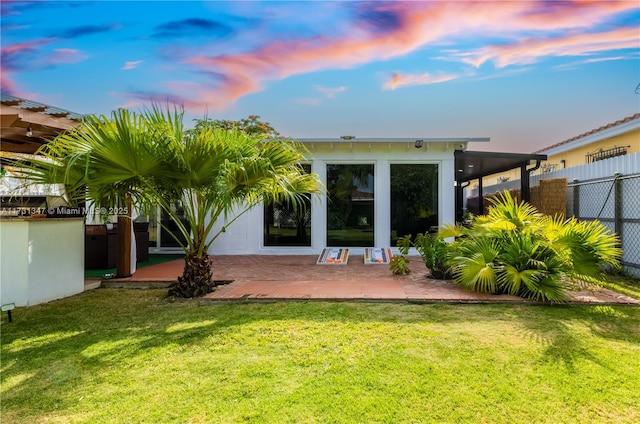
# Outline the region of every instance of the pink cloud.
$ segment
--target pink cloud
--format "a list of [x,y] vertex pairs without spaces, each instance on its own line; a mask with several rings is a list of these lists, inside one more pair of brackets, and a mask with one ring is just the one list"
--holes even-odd
[[24,66],[24,57],[35,51],[39,47],[51,43],[55,39],[47,38],[41,38],[33,41],[9,45],[0,47],[2,62],[0,65],[0,87],[3,92],[24,98],[26,93],[21,90],[15,82],[13,75],[21,70]]
[[43,38],[27,42],[13,44],[5,47],[1,47],[0,50],[3,56],[8,55],[12,56],[27,52],[31,52],[38,47],[57,41],[53,38]]
[[579,56],[620,49],[631,49],[639,47],[638,28],[623,28],[603,33],[578,34],[557,38],[533,39],[531,38],[507,45],[485,47],[463,55],[463,61],[477,67],[488,61],[493,61],[498,68],[513,65],[531,64],[543,57],[558,56]]
[[52,54],[44,60],[48,64],[75,63],[80,62],[86,60],[88,56],[75,49],[54,49]]
[[11,71],[5,69],[5,67],[0,64],[0,86],[3,92],[9,93],[13,95],[19,95],[19,91],[11,75]]
[[80,54],[77,50],[69,49],[59,49],[53,50],[53,53],[43,59],[38,50],[41,47],[56,41],[56,38],[42,38],[31,41],[3,46],[0,48],[2,59],[1,74],[0,78],[2,91],[18,96],[23,97],[33,96],[33,94],[28,95],[19,89],[14,80],[14,74],[26,69],[30,69],[53,64],[66,63],[74,63],[85,59],[86,57]]
[[142,103],[138,101],[130,101],[116,106],[116,108],[121,109],[128,109],[137,108],[142,106]]
[[398,13],[410,22],[401,30],[381,35],[359,32],[350,37],[333,38],[322,36],[299,40],[277,41],[251,52],[231,55],[209,56],[196,56],[185,61],[200,69],[212,71],[222,76],[222,82],[214,89],[207,92],[201,99],[212,103],[213,108],[223,108],[244,95],[262,90],[265,81],[281,79],[293,75],[327,69],[345,69],[372,61],[386,59],[411,52],[435,35],[424,32],[421,34],[415,24],[409,21],[424,22],[414,17],[419,14],[418,10],[412,9],[413,16],[399,9]]
[[432,75],[428,73],[416,74],[408,74],[394,73],[388,81],[383,85],[383,89],[388,90],[395,90],[396,88],[417,85],[426,85],[440,83],[459,78],[459,75],[451,74],[444,74]]
[[[192,100],[194,104],[206,104],[215,109],[224,109],[243,96],[263,90],[268,81],[283,79],[294,75],[330,69],[348,69],[368,63],[403,56],[427,45],[441,44],[453,40],[492,37],[508,40],[520,40],[523,34],[529,34],[532,38],[503,45],[494,45],[466,53],[459,53],[450,57],[477,66],[492,59],[498,67],[531,63],[545,56],[579,55],[606,50],[634,47],[638,45],[637,28],[613,30],[596,34],[584,34],[586,30],[604,22],[610,15],[627,10],[637,10],[637,3],[625,1],[601,2],[584,1],[545,3],[519,1],[515,2],[446,2],[427,2],[369,3],[365,6],[381,12],[393,14],[395,26],[391,24],[380,31],[370,25],[353,24],[348,33],[331,36],[318,36],[295,40],[275,41],[249,52],[221,55],[199,55],[185,59],[196,71],[215,75],[215,80],[202,84]],[[451,75],[397,75],[385,84],[385,88],[392,89],[406,85],[440,82],[456,77]],[[555,34],[554,38],[542,40],[531,35],[550,32]]]
[[[270,82],[294,75],[331,69],[348,69],[369,63],[403,56],[428,46],[448,44],[454,46],[461,40],[499,39],[505,44],[488,46],[465,52],[451,52],[449,59],[459,60],[477,67],[487,62],[494,62],[497,68],[534,63],[548,56],[580,56],[617,49],[638,48],[638,28],[621,28],[590,35],[589,30],[607,22],[610,17],[622,12],[639,10],[636,1],[600,1],[584,0],[549,2],[523,1],[499,2],[450,0],[437,2],[354,2],[347,10],[357,12],[353,22],[342,22],[324,36],[268,42],[251,51],[223,55],[207,54],[208,46],[197,46],[199,54],[184,60],[199,75],[212,75],[210,80],[197,83],[167,83],[167,88],[178,94],[148,93],[132,93],[133,98],[181,98],[186,107],[224,109],[243,96],[260,91]],[[36,48],[57,39],[42,39],[2,48],[2,90],[16,90],[13,74],[37,63],[31,59]],[[430,72],[419,74],[396,73],[383,87],[391,90],[403,86],[441,82],[456,77]],[[44,60],[45,64],[73,63],[87,58],[73,49],[57,49]],[[125,62],[123,70],[135,69],[142,61]],[[327,89],[323,94],[330,98],[338,93]],[[11,11],[4,6],[17,2],[4,0],[3,12]],[[219,45],[212,45],[210,51],[219,52]],[[173,63],[180,63],[177,52]]]

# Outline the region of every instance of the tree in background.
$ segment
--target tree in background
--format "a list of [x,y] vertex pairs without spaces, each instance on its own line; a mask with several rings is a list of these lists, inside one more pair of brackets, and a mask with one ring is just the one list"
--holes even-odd
[[244,118],[238,121],[218,119],[219,120],[199,119],[195,119],[196,124],[194,130],[198,131],[202,128],[208,126],[225,130],[237,130],[250,135],[255,135],[273,139],[282,138],[280,133],[272,127],[270,123],[261,121],[259,115],[249,115],[248,118]]

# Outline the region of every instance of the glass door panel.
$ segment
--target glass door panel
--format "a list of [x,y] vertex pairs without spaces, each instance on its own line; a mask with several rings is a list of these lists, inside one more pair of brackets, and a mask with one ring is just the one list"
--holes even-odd
[[[180,244],[176,240],[175,236],[184,244],[186,244],[186,239],[179,230],[174,220],[167,214],[161,211],[159,206],[154,214],[153,212],[149,218],[149,246],[155,249],[167,248],[171,249],[180,248]],[[172,202],[171,207],[177,214],[182,223],[189,229],[189,226],[184,215],[181,201]]]
[[431,230],[438,225],[438,164],[391,164],[390,169],[391,215],[391,233],[390,242],[391,246],[396,246],[398,238],[410,234],[414,239],[417,234]]
[[327,190],[328,194],[327,211],[327,246],[334,247],[374,247],[374,164],[369,164],[327,164]]

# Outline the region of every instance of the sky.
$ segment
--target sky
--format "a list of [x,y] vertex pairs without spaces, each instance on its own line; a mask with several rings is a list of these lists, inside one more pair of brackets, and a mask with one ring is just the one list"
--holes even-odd
[[470,150],[529,153],[640,112],[640,3],[636,1],[413,1],[409,2],[303,1],[252,2],[248,1],[1,1],[1,92],[79,113],[107,115],[119,107],[138,110],[153,103],[175,103],[185,108],[188,125],[196,118],[238,119],[257,114],[284,135],[295,138],[352,136],[359,137],[491,137],[490,143],[471,143]]

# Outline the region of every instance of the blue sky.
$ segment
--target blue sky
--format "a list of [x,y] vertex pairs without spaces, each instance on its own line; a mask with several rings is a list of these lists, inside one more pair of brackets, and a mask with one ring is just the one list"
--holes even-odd
[[472,145],[473,150],[532,152],[640,111],[640,95],[635,93],[640,81],[640,7],[637,1],[519,1],[331,2],[71,1],[1,1],[1,91],[79,113],[107,114],[119,107],[137,109],[152,102],[175,102],[184,105],[189,119],[200,117],[238,119],[254,114],[269,122],[284,135],[294,137],[337,137],[347,134],[362,137],[491,137],[492,142]]

